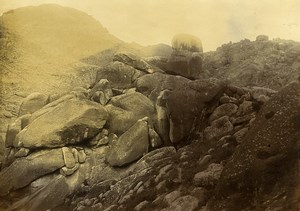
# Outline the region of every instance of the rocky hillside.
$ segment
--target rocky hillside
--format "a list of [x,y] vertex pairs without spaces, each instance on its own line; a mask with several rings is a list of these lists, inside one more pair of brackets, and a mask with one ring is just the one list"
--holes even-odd
[[[24,8],[8,12],[1,17],[1,63],[3,70],[1,117],[8,125],[1,124],[0,145],[0,210],[64,211],[69,210],[141,211],[148,210],[178,211],[261,210],[299,210],[300,202],[299,154],[300,150],[300,83],[297,79],[299,71],[299,43],[281,40],[269,41],[266,36],[258,36],[256,41],[245,40],[241,42],[222,46],[215,52],[203,53],[201,40],[188,34],[175,35],[171,47],[163,44],[145,47],[135,44],[122,43],[111,35],[97,22],[89,16],[75,10],[52,5]],[[50,15],[37,20],[42,13]],[[69,31],[75,36],[67,40]],[[81,40],[82,36],[91,40]],[[53,26],[53,19],[57,25]]]
[[259,35],[254,42],[246,39],[236,43],[231,42],[220,47],[214,52],[205,53],[203,66],[206,71],[208,71],[210,77],[215,77],[222,80],[230,80],[233,84],[241,86],[260,86],[278,90],[299,77],[300,73],[300,43],[298,42],[288,40],[278,39],[269,40],[267,36],[263,35]]
[[61,88],[67,88],[67,83],[63,83],[75,74],[74,69],[71,65],[79,65],[78,60],[114,46],[121,43],[121,41],[109,33],[100,23],[90,16],[77,10],[56,5],[42,5],[40,6],[19,8],[5,13],[0,17],[0,25],[1,35],[0,39],[1,57],[0,63],[1,69],[1,83],[2,87],[1,92],[1,99],[8,97],[6,93],[23,95],[34,91],[52,92]]
[[299,184],[298,163],[299,139],[300,87],[299,82],[292,83],[279,92],[261,87],[249,88],[238,87],[213,78],[191,80],[182,76],[166,74],[132,53],[120,52],[115,54],[109,63],[98,69],[95,81],[90,89],[78,87],[68,94],[52,97],[39,93],[33,93],[24,99],[19,110],[19,116],[7,129],[2,167],[0,174],[0,205],[2,209],[19,210],[149,210],[296,210],[299,204],[299,195],[297,191]]

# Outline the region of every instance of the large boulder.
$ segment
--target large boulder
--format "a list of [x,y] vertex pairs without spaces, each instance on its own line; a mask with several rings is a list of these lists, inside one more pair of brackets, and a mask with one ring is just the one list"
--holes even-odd
[[20,188],[24,187],[29,184],[33,181],[42,176],[53,172],[64,166],[64,162],[63,155],[61,149],[54,149],[50,150],[45,150],[30,154],[28,157],[18,159],[12,164],[8,167],[3,169],[0,173],[0,195],[2,196],[8,194],[12,190],[16,190]]
[[127,131],[122,135],[120,136],[118,141],[114,143],[113,144],[110,149],[106,156],[106,158],[108,162],[111,166],[122,166],[130,163],[142,157],[142,156],[148,152],[149,142],[148,124],[147,121],[143,120],[139,120]]
[[135,80],[146,73],[144,73],[128,65],[121,62],[116,61],[106,66],[101,68],[97,73],[96,79],[96,83],[102,79],[106,79],[111,83],[111,87],[113,88],[120,89],[127,89],[133,87]]
[[127,52],[119,52],[114,55],[113,60],[114,61],[122,62],[123,63],[131,66],[136,69],[143,71],[147,73],[153,73],[154,70],[152,68],[147,62],[135,55],[131,53]]
[[170,57],[167,66],[167,72],[180,75],[189,78],[200,78],[202,71],[203,52],[201,40],[194,36],[186,34],[179,34],[175,35],[172,41],[173,52]]
[[47,112],[43,113],[35,119],[17,135],[14,144],[15,147],[37,148],[42,147],[58,147],[78,143],[93,137],[98,133],[99,133],[108,118],[108,113],[104,107],[96,103],[87,100],[71,99],[61,103],[54,107],[49,107],[52,109],[47,109]]
[[161,91],[165,90],[166,89],[170,90],[179,89],[191,80],[180,76],[169,75],[161,73],[155,73],[153,74],[148,74],[141,77],[137,79],[136,83],[136,87],[138,91],[149,97],[153,102],[155,102]]
[[44,106],[48,103],[48,96],[45,95],[40,93],[33,93],[29,95],[23,100],[23,101],[20,107],[19,112],[19,116],[26,115],[24,114],[29,114],[33,113],[38,110]]
[[[274,201],[279,199],[272,198],[273,195],[278,195],[278,190],[282,194],[280,198],[280,204],[289,204],[287,196],[292,195],[297,188],[296,182],[298,178],[297,170],[299,161],[298,156],[300,145],[300,83],[292,83],[279,92],[267,102],[263,106],[257,115],[256,120],[252,123],[250,128],[242,142],[224,168],[218,189],[219,191],[215,198],[210,202],[210,210],[242,210],[250,203],[254,201],[258,203],[256,208],[252,206],[252,210],[262,206],[260,202],[263,197],[265,204],[279,203]],[[241,200],[245,203],[235,203]]]
[[180,76],[167,75],[159,73],[155,73],[150,75],[145,75],[137,80],[137,89],[151,99],[156,105],[158,124],[158,131],[166,144],[170,141],[173,143],[178,143],[188,136],[193,128],[194,128],[202,113],[204,107],[217,96],[221,93],[224,87],[217,79],[201,79],[193,81]]
[[154,123],[156,118],[155,115],[155,109],[153,103],[147,97],[140,93],[136,92],[129,92],[124,94],[113,97],[110,101],[106,108],[109,114],[108,125],[111,132],[120,135],[128,130],[132,126],[136,123],[136,121],[144,117],[149,117],[150,122]]

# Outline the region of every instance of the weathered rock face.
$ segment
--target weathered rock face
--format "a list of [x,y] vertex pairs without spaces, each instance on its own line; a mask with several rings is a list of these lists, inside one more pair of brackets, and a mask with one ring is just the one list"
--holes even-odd
[[180,76],[176,76],[159,73],[155,73],[153,74],[148,74],[141,77],[137,79],[136,83],[136,87],[138,91],[149,97],[153,102],[156,102],[158,96],[159,96],[160,92],[167,89],[170,90],[179,89],[186,85],[185,84],[189,82],[190,80]]
[[97,72],[96,81],[97,82],[101,80],[102,79],[106,79],[111,83],[111,87],[114,88],[121,89],[125,89],[132,88],[135,80],[146,73],[144,73],[128,65],[121,62],[116,61],[111,64],[109,64],[106,66],[102,68]]
[[225,135],[233,130],[234,128],[232,124],[229,120],[229,118],[228,116],[224,116],[216,120],[211,123],[211,126],[207,127],[204,131],[204,137],[208,140],[209,140],[216,137],[220,137]]
[[129,128],[135,124],[137,120],[145,117],[149,117],[150,121],[152,123],[156,120],[155,113],[155,109],[153,103],[146,97],[140,93],[136,92],[131,92],[113,97],[110,102],[106,107],[108,111],[109,115],[108,125],[111,132],[120,135],[127,131]]
[[152,68],[147,62],[135,55],[131,53],[127,52],[119,52],[114,55],[113,61],[116,61],[121,62],[125,64],[129,65],[138,70],[145,71],[143,72],[149,73],[153,73],[154,70]]
[[98,102],[102,105],[106,105],[109,100],[113,97],[113,93],[109,82],[107,79],[100,79],[100,80],[93,88],[90,93],[90,96],[89,96],[93,101]]
[[44,175],[51,173],[64,166],[64,162],[62,153],[61,149],[54,149],[52,150],[46,150],[34,153],[25,158],[21,158],[17,160],[11,165],[0,172],[0,180],[1,178],[0,187],[0,195],[4,195],[8,194],[11,190],[15,190],[24,187],[29,184],[36,179]]
[[[268,203],[275,203],[273,198],[264,204],[260,204],[260,201],[263,197],[265,202],[270,190],[277,190],[275,194],[293,194],[294,189],[289,187],[293,187],[297,186],[293,182],[297,181],[295,172],[298,164],[297,151],[300,134],[300,83],[293,83],[285,88],[267,102],[258,114],[256,119],[252,124],[241,145],[235,152],[223,171],[219,188],[219,194],[211,204],[211,209],[216,210],[224,209],[227,210],[240,210],[247,206],[254,201],[258,202],[257,207],[262,206],[268,206]],[[280,201],[283,211],[286,198],[282,197]],[[244,203],[236,203],[237,200],[242,201],[243,199]],[[234,193],[238,198],[230,197]],[[221,199],[225,196],[226,200]]]
[[17,135],[13,146],[21,146],[29,148],[50,147],[55,147],[64,146],[68,144],[73,144],[81,142],[96,135],[102,128],[108,118],[108,114],[105,108],[98,104],[89,101],[74,99],[72,99],[65,102],[61,103],[44,113],[34,120]]
[[107,152],[106,158],[109,164],[113,166],[122,166],[126,164],[128,164],[136,160],[141,157],[148,152],[149,145],[149,141],[148,124],[147,122],[143,120],[139,120],[128,130],[122,135],[120,136],[118,141],[112,145],[108,153]]
[[199,119],[206,103],[210,102],[212,99],[222,91],[223,87],[219,81],[214,79],[204,80],[204,79],[192,81],[180,76],[167,75],[159,73],[149,75],[145,75],[137,80],[137,89],[150,98],[155,103],[157,112],[158,124],[158,131],[166,144],[168,142],[176,143],[180,142],[183,138],[187,137]]
[[19,116],[26,115],[24,114],[29,114],[33,113],[38,110],[44,106],[48,103],[48,96],[45,95],[40,93],[33,93],[31,94],[25,98],[20,107],[19,114]]
[[201,40],[196,37],[190,35],[184,34],[175,35],[172,41],[173,52],[168,62],[166,71],[171,73],[180,75],[189,78],[199,78],[201,74],[202,70],[203,51],[202,46]]

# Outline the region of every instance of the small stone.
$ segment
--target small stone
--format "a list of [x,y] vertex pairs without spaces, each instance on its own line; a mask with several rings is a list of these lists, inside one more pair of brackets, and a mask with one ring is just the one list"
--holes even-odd
[[78,152],[78,159],[79,163],[84,163],[86,159],[86,155],[84,151],[85,150],[81,150],[79,151]]
[[136,191],[140,188],[140,186],[144,185],[143,184],[143,181],[139,181],[141,182],[138,182],[136,186],[135,186],[133,190]]
[[112,205],[110,206],[103,211],[112,211],[116,210],[118,206],[116,205]]
[[103,208],[103,207],[102,203],[97,203],[95,204],[91,207],[95,210],[102,210]]
[[144,186],[140,186],[138,190],[136,192],[137,194],[141,194],[145,189]]
[[233,135],[236,139],[237,142],[240,143],[241,143],[243,138],[246,134],[248,132],[248,128],[244,128],[238,131]]
[[169,164],[161,168],[158,175],[156,176],[155,181],[157,184],[165,175],[166,177],[166,174],[170,169],[171,171],[172,165],[173,164]]
[[90,199],[86,199],[85,198],[84,203],[86,206],[91,206],[92,202]]
[[69,148],[67,147],[63,147],[62,150],[64,160],[65,164],[65,165],[68,169],[72,169],[75,165],[76,164],[73,154]]
[[26,148],[20,148],[16,153],[14,156],[17,158],[24,157],[25,157],[29,154],[30,150]]
[[152,148],[156,148],[162,145],[162,141],[160,137],[154,129],[150,128],[149,129],[149,133],[150,143]]
[[168,210],[185,211],[195,211],[198,206],[199,202],[198,198],[188,195],[177,198],[173,203],[172,203]]
[[222,96],[219,100],[221,104],[231,103],[238,104],[238,100],[235,98],[227,96]]
[[20,117],[21,121],[21,129],[23,129],[29,124],[29,120],[31,116],[31,114],[26,114]]
[[234,126],[237,125],[247,123],[251,120],[252,116],[253,115],[247,115],[239,117],[236,118],[231,121]]
[[64,176],[69,176],[73,174],[79,167],[79,165],[77,162],[73,168],[62,167],[60,170],[60,174],[62,174]]
[[85,210],[85,206],[81,205],[80,205],[75,209],[78,211]]
[[156,185],[156,190],[160,192],[165,191],[167,189],[166,184],[166,180],[164,180],[162,181]]
[[212,160],[213,156],[212,158],[212,155],[205,155],[199,162],[199,166],[203,168],[207,167]]
[[179,197],[181,196],[181,192],[176,190],[172,192],[171,192],[164,197],[164,201],[169,205],[171,205],[171,203]]
[[222,169],[223,171],[223,166],[220,164],[211,163],[205,171],[202,171],[194,175],[194,184],[197,186],[211,186],[216,185],[216,184],[219,179],[221,175]]
[[101,146],[106,145],[109,143],[109,138],[106,136],[104,137],[98,141],[97,146]]
[[75,163],[78,163],[79,162],[79,158],[77,149],[76,148],[72,148],[72,152],[75,160]]
[[149,203],[150,202],[146,200],[141,202],[136,206],[135,205],[134,211],[140,211],[145,210],[145,209]]
[[239,107],[237,113],[238,116],[240,116],[252,113],[253,111],[253,105],[252,107],[253,103],[251,101],[247,101],[245,100]]
[[216,108],[209,118],[209,122],[211,122],[224,116],[231,116],[237,112],[238,110],[238,106],[232,103],[225,103],[227,104],[222,104],[222,105]]
[[214,148],[211,148],[208,150],[208,154],[210,154],[214,153],[215,149]]

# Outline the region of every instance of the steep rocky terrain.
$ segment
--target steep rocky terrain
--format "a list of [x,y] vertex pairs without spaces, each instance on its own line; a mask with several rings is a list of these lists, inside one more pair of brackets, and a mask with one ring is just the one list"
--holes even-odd
[[204,69],[208,71],[210,76],[212,76],[222,80],[229,80],[234,84],[240,86],[260,86],[278,90],[299,77],[300,73],[300,43],[289,40],[277,39],[269,40],[267,36],[263,35],[259,35],[254,42],[247,39],[245,39],[237,43],[231,43],[225,44],[220,47],[214,52],[209,52],[204,55]]
[[[13,15],[24,16],[23,25],[27,21],[29,25],[35,21],[25,19],[28,10],[33,18],[36,13],[49,11],[58,20],[77,20],[85,25],[84,31],[72,29],[75,37],[69,40],[63,39],[70,28],[60,29],[51,35],[51,23],[42,26],[37,23],[21,36],[21,24],[13,32],[9,24],[1,26],[1,45],[5,47],[1,54],[1,63],[4,67],[3,79],[13,79],[18,72],[18,64],[25,65],[23,76],[15,87],[4,83],[2,119],[9,123],[7,128],[2,126],[0,145],[0,210],[106,210],[165,210],[192,210],[299,210],[300,202],[299,158],[300,148],[300,84],[297,79],[299,71],[299,43],[281,40],[269,41],[266,36],[258,36],[256,41],[245,40],[238,43],[224,45],[215,52],[203,53],[201,40],[188,34],[174,36],[172,48],[163,44],[145,47],[134,43],[128,44],[121,43],[87,15],[71,9],[48,5],[11,11],[2,16],[2,23],[18,23],[11,19]],[[50,81],[42,88],[24,79],[37,70],[46,71],[36,77],[44,83]],[[100,34],[110,40],[111,46],[101,44],[87,48]],[[85,30],[90,31],[95,37],[83,44],[74,44],[87,35]],[[54,83],[50,77],[52,73],[57,74],[59,85]],[[24,62],[32,56],[37,57],[39,64],[30,59],[31,63]],[[59,64],[61,69],[51,66],[52,62]],[[49,33],[49,37],[42,33],[35,36],[39,31]],[[49,42],[56,49],[49,49]],[[57,38],[56,33],[61,34],[62,38]]]

